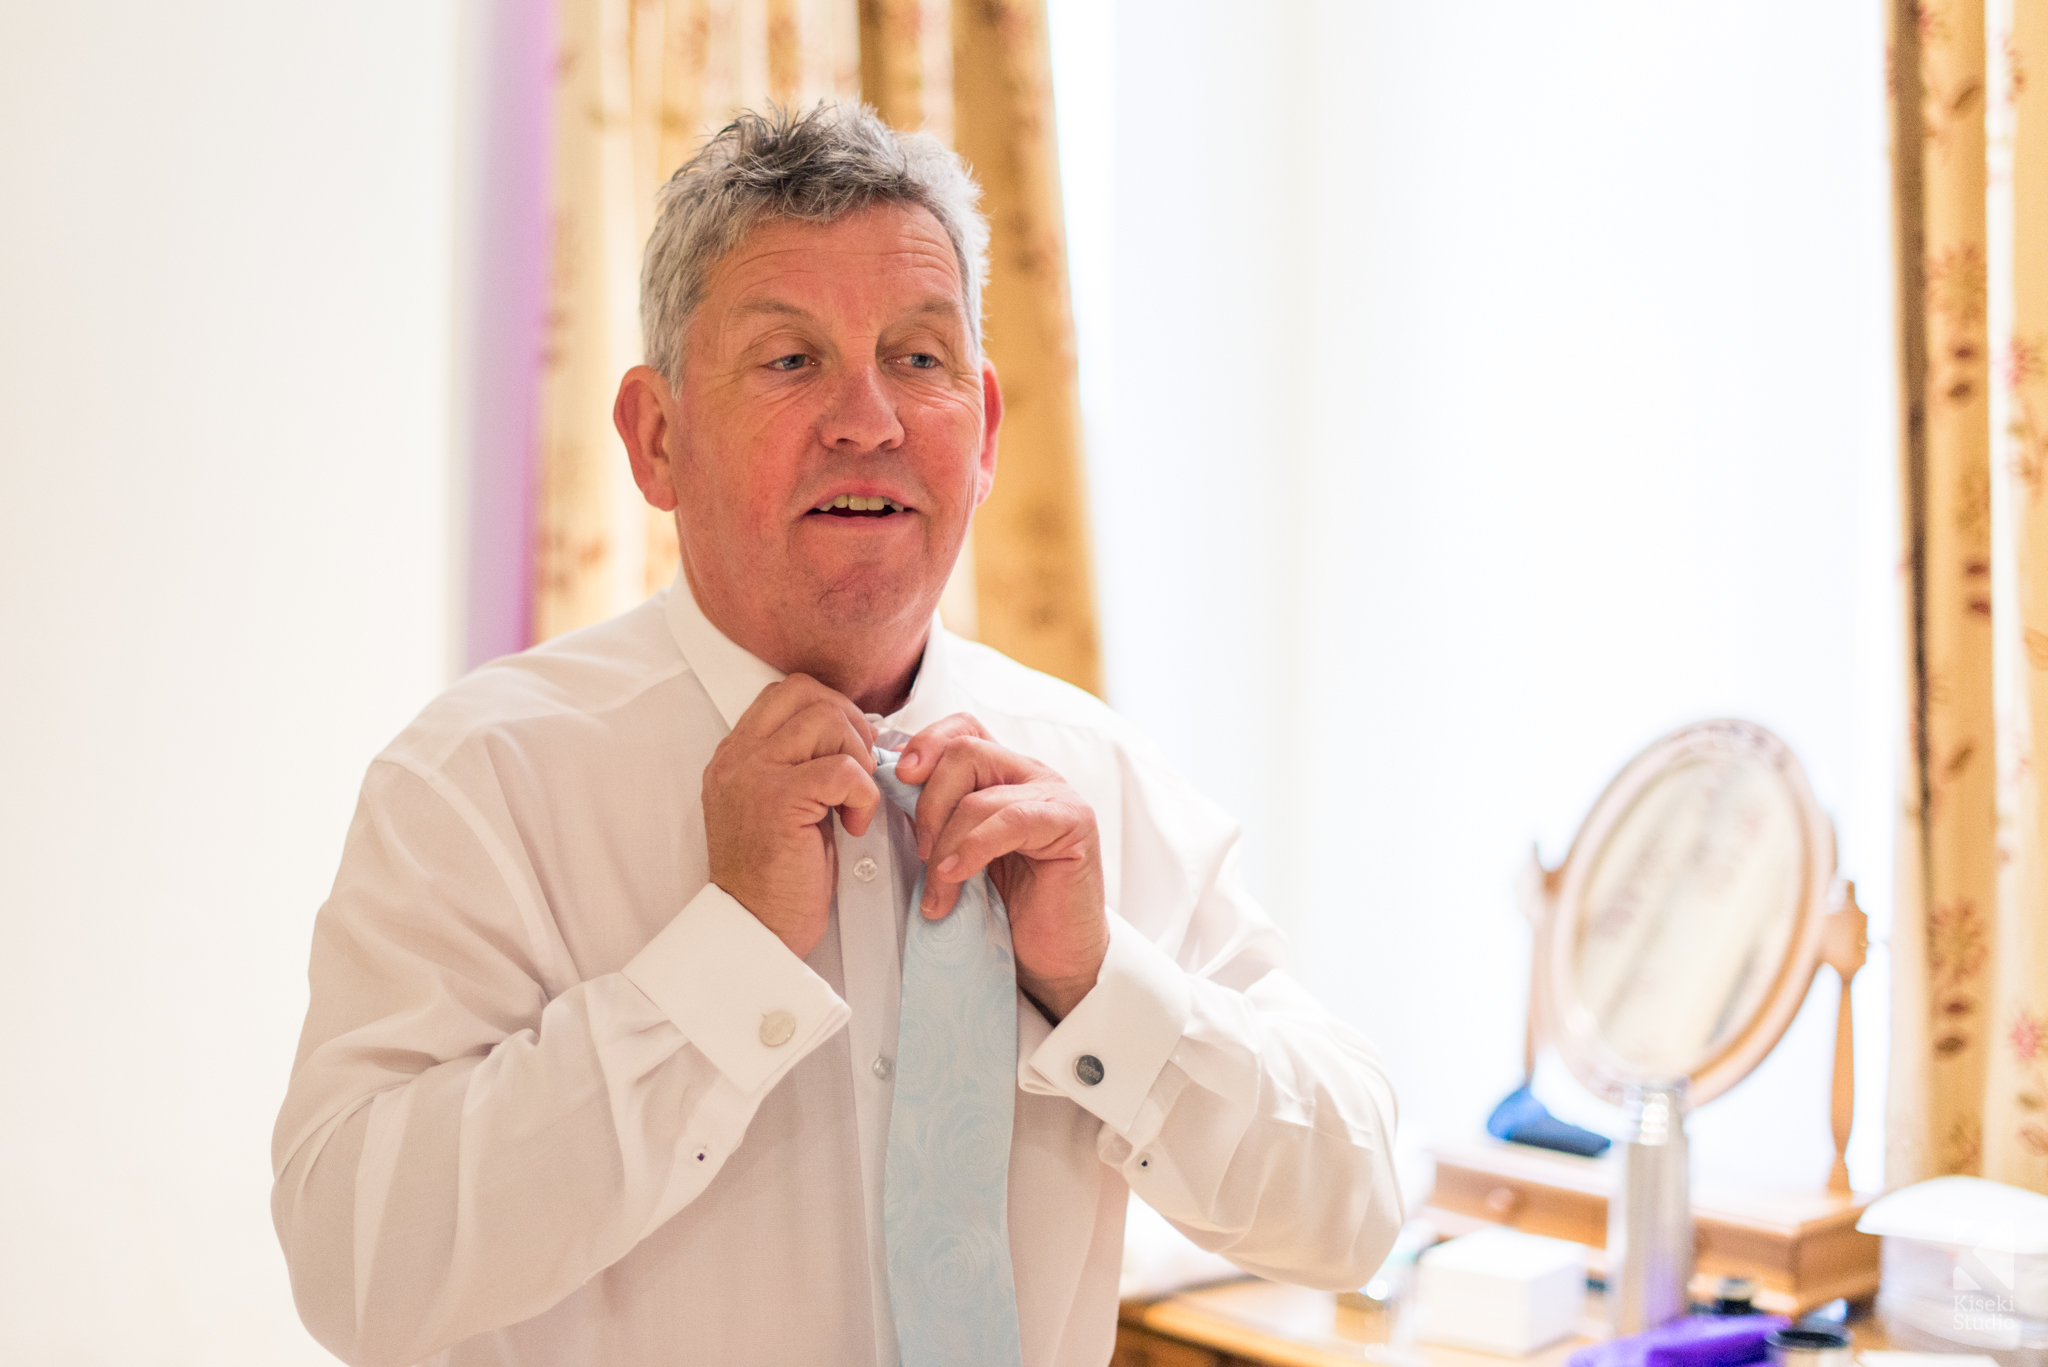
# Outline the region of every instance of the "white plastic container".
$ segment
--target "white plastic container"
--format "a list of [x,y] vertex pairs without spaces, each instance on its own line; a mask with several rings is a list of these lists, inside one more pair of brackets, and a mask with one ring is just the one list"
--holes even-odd
[[1897,1346],[1971,1347],[1990,1351],[2005,1367],[2048,1367],[2048,1196],[1972,1177],[1952,1176],[1915,1184],[1874,1201],[1859,1220],[1858,1230],[1883,1237],[1879,1307],[1890,1323]]
[[1501,1228],[1482,1230],[1439,1244],[1418,1258],[1418,1337],[1425,1341],[1514,1357],[1523,1356],[1572,1334],[1583,1314],[1586,1285],[1586,1250],[1582,1245]]

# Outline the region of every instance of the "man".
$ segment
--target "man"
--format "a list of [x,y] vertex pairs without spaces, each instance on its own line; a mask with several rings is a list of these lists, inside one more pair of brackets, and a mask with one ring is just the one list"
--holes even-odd
[[1033,1364],[1103,1364],[1111,1353],[1126,1190],[1246,1269],[1321,1286],[1356,1286],[1374,1269],[1401,1218],[1389,1158],[1394,1102],[1370,1048],[1305,996],[1284,971],[1282,941],[1236,880],[1234,828],[1097,701],[937,628],[933,609],[995,470],[1002,392],[978,341],[984,228],[960,163],[930,138],[897,136],[864,110],[823,108],[803,117],[741,118],[668,184],[642,278],[648,361],[623,378],[614,417],[646,499],[676,516],[684,567],[673,587],[624,616],[487,667],[452,686],[371,766],[333,893],[316,923],[309,1017],[275,1138],[273,1208],[303,1318],[349,1363],[914,1363],[932,1325],[890,1260],[936,1255],[905,1232],[920,1217],[962,1220],[952,1196],[916,1203],[893,1185],[908,1102],[891,1095],[906,1042],[933,1037],[909,983],[920,938],[972,915],[1003,943],[999,1017],[938,1035],[1000,1046],[1005,1134],[939,1128],[938,1146],[997,1144],[999,1272],[967,1279],[1000,1302],[1001,1358]]

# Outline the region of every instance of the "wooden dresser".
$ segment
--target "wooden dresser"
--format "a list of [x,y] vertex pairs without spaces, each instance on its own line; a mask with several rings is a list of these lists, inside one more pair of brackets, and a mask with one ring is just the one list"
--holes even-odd
[[[1372,1360],[1371,1346],[1386,1342],[1386,1324],[1378,1312],[1339,1305],[1334,1294],[1249,1279],[1201,1289],[1151,1302],[1126,1302],[1122,1308],[1113,1367],[1353,1367]],[[1598,1294],[1589,1296],[1586,1333],[1519,1360],[1434,1345],[1420,1345],[1431,1367],[1561,1367],[1571,1353],[1604,1333]],[[1880,1349],[1890,1346],[1879,1319],[1863,1318],[1850,1323],[1857,1349]]]

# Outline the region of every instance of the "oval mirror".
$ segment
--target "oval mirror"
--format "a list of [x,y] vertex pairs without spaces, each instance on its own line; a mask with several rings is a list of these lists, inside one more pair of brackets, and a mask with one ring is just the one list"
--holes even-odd
[[1746,1075],[1774,1047],[1802,1003],[1820,959],[1824,925],[1836,891],[1833,831],[1791,750],[1771,733],[1751,723],[1723,719],[1689,726],[1651,745],[1613,780],[1590,813],[1561,869],[1545,878],[1553,895],[1537,950],[1552,1039],[1570,1070],[1589,1091],[1618,1104],[1628,1084],[1686,1081],[1689,1107],[1711,1100]]

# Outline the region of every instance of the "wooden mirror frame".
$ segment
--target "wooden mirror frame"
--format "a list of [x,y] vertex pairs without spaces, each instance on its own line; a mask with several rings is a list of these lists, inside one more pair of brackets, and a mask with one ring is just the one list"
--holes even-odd
[[1741,753],[1765,759],[1786,785],[1800,813],[1806,872],[1787,951],[1759,1008],[1723,1046],[1696,1065],[1687,1079],[1687,1109],[1712,1101],[1747,1076],[1777,1044],[1803,1004],[1822,961],[1831,964],[1842,979],[1831,1109],[1837,1151],[1829,1188],[1848,1191],[1845,1155],[1853,1109],[1853,1055],[1849,985],[1864,959],[1865,919],[1854,903],[1853,886],[1837,879],[1834,831],[1792,750],[1761,725],[1719,718],[1685,727],[1656,741],[1627,764],[1600,795],[1579,830],[1562,865],[1550,870],[1534,854],[1523,900],[1535,927],[1524,1072],[1532,1077],[1539,1040],[1552,1042],[1571,1073],[1592,1094],[1619,1106],[1628,1083],[1649,1080],[1630,1068],[1600,1036],[1589,1011],[1570,1006],[1580,905],[1602,848],[1642,795],[1675,765],[1703,756]]

